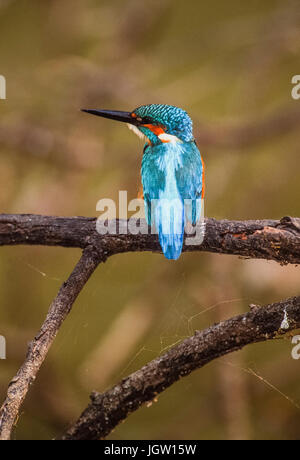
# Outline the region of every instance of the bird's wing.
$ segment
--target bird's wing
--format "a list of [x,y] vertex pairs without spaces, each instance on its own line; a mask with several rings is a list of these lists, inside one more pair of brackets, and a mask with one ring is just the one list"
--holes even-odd
[[183,200],[185,200],[185,220],[191,222],[194,226],[199,219],[201,214],[201,204],[204,197],[204,164],[199,151],[195,142],[188,142],[190,143],[185,143],[181,146],[184,151],[180,167],[175,172],[178,190]]

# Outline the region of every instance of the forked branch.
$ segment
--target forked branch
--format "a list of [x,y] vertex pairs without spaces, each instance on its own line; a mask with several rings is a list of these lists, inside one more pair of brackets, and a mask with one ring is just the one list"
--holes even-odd
[[[150,233],[134,235],[124,233],[127,221],[116,221],[117,233],[100,235],[96,232],[96,218],[73,217],[69,218],[32,215],[13,215],[1,214],[0,219],[0,246],[9,245],[44,245],[82,248],[83,252],[80,260],[52,303],[47,316],[38,334],[30,344],[25,361],[9,385],[7,396],[0,410],[0,439],[9,439],[21,406],[63,322],[66,318],[80,292],[98,265],[112,255],[132,251],[136,252],[147,251],[160,252],[157,236]],[[93,394],[91,403],[75,424],[65,435],[63,439],[98,439],[105,436],[122,420],[144,403],[151,400],[177,380],[218,357],[236,350],[250,343],[274,338],[277,334],[300,327],[300,298],[296,297],[226,321],[196,334],[157,359],[151,362],[104,394]],[[274,260],[282,264],[300,264],[300,218],[286,217],[280,220],[266,220],[234,221],[205,219],[206,228],[205,237],[201,245],[184,246],[184,251],[203,251],[238,255],[244,257]],[[284,312],[289,317],[289,325],[285,330],[280,329]],[[118,233],[121,226],[123,233]]]

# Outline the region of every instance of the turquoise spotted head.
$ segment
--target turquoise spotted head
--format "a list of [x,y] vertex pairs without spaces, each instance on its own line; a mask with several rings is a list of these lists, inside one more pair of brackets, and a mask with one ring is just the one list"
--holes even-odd
[[187,113],[183,109],[173,106],[161,104],[150,104],[141,106],[130,112],[103,110],[81,109],[85,112],[106,118],[128,123],[131,128],[139,135],[144,136],[148,139],[150,144],[154,145],[171,142],[189,142],[194,140],[192,125],[192,121]]

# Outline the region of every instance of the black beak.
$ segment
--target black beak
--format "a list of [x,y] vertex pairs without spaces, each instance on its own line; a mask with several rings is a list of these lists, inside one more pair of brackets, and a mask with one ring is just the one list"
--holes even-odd
[[131,112],[117,111],[104,110],[84,109],[80,109],[84,112],[95,115],[110,119],[128,123],[135,125],[138,125],[139,123],[136,118],[131,115]]

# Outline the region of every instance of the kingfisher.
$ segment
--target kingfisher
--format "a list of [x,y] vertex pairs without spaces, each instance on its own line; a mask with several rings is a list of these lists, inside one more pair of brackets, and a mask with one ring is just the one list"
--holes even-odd
[[204,164],[193,134],[193,125],[191,119],[185,110],[174,106],[162,104],[141,105],[131,112],[93,109],[82,109],[82,111],[98,116],[127,123],[129,128],[133,130],[137,135],[145,140],[141,168],[142,190],[142,196],[144,200],[146,221],[148,225],[154,226],[158,233],[160,245],[166,258],[174,260],[178,259],[182,251],[185,228],[190,223],[194,228],[200,218],[205,189]]

